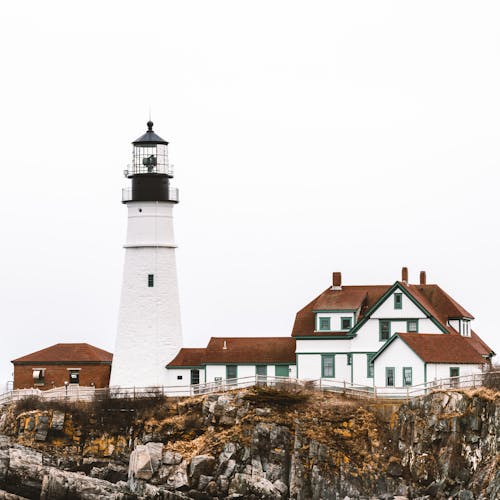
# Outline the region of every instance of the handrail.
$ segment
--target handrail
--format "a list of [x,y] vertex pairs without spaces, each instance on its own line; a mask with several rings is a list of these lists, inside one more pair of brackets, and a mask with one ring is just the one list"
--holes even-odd
[[88,401],[101,397],[124,398],[135,398],[174,396],[188,396],[218,393],[260,385],[274,386],[293,385],[309,390],[336,392],[362,397],[373,398],[394,399],[398,398],[409,399],[422,396],[433,390],[475,387],[481,386],[485,373],[476,374],[445,378],[417,385],[400,387],[391,387],[369,386],[353,383],[338,379],[299,379],[288,377],[261,375],[250,376],[185,386],[120,387],[100,388],[71,385],[59,387],[43,391],[36,388],[11,390],[0,395],[0,406],[32,396],[47,400]]

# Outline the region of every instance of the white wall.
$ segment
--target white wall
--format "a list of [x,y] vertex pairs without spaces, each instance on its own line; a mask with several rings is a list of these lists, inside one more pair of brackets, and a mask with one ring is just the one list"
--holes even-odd
[[301,354],[297,356],[297,370],[298,378],[303,379],[317,379],[321,378],[321,354]]
[[[175,252],[173,237],[172,203],[164,202],[131,202],[127,204],[128,210],[128,228],[120,307],[119,312],[117,335],[111,374],[110,385],[126,387],[163,386],[168,385],[168,378],[165,366],[178,352],[182,346],[182,338]],[[154,287],[148,287],[148,274],[154,274]]]
[[[222,381],[226,379],[226,365],[206,365],[206,382],[214,382],[216,377],[222,377]],[[256,367],[255,363],[250,365],[237,365],[237,378],[250,377],[254,377],[256,374]],[[275,376],[275,364],[267,364],[267,376]],[[296,368],[295,364],[289,364],[289,377],[296,378]]]
[[412,367],[412,385],[424,384],[424,363],[400,338],[396,338],[385,350],[382,354],[377,357],[374,363],[374,385],[380,387],[386,387],[385,375],[386,375],[385,367],[395,367],[395,387],[403,387],[402,376],[403,367]]
[[296,344],[296,353],[324,353],[347,352],[351,351],[351,344],[352,340],[348,339],[328,339],[316,338],[314,339],[297,339]]
[[483,365],[469,364],[433,364],[429,363],[427,366],[427,381],[432,383],[432,381],[450,377],[450,367],[459,367],[459,376],[474,375],[472,374],[482,373],[483,369]]
[[[425,314],[402,292],[397,290],[387,298],[371,316],[373,318],[424,318]],[[402,309],[394,309],[394,293],[402,293]]]
[[[167,371],[167,376],[168,386],[177,387],[186,386],[190,385],[191,377],[191,368],[169,368]],[[203,368],[199,368],[200,384],[205,383],[205,371]],[[178,376],[182,376],[181,380],[177,379]]]

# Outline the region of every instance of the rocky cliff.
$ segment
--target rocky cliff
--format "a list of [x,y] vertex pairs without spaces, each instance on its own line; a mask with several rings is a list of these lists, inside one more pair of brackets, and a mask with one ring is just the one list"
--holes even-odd
[[67,499],[132,499],[143,498],[176,499],[245,498],[252,499],[457,498],[462,499],[500,499],[499,447],[500,443],[500,395],[485,390],[437,392],[401,405],[388,418],[381,418],[381,408],[377,405],[346,399],[339,395],[276,390],[262,387],[251,390],[175,400],[162,399],[150,402],[119,404],[41,405],[36,402],[26,402],[3,409],[0,415],[0,498]]

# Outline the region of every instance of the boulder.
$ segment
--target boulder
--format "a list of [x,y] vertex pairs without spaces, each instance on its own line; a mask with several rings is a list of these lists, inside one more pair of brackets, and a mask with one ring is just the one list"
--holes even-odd
[[162,459],[163,444],[150,442],[145,445],[138,445],[130,455],[128,475],[129,480],[137,479],[148,480],[152,478],[154,473],[159,469]]
[[211,475],[213,472],[215,464],[215,458],[210,455],[199,455],[192,458],[189,468],[189,475],[191,479],[191,483],[193,487],[196,487],[199,479],[201,475]]
[[65,413],[61,411],[55,410],[54,410],[52,414],[51,429],[55,431],[62,431],[64,427],[65,417]]
[[162,459],[162,463],[166,465],[177,465],[181,463],[183,459],[182,455],[179,453],[174,452],[166,450],[163,454]]

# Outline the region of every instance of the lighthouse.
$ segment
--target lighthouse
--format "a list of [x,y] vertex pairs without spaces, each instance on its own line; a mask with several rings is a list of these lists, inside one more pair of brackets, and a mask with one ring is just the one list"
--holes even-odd
[[173,224],[173,208],[179,202],[178,189],[172,186],[173,172],[168,160],[168,143],[153,131],[153,122],[148,121],[148,131],[134,142],[132,163],[123,174],[131,181],[131,187],[123,189],[122,200],[128,211],[128,218],[123,276],[116,342],[112,365],[110,386],[133,387],[167,386],[167,371],[165,366],[177,353],[182,346],[182,338]]

